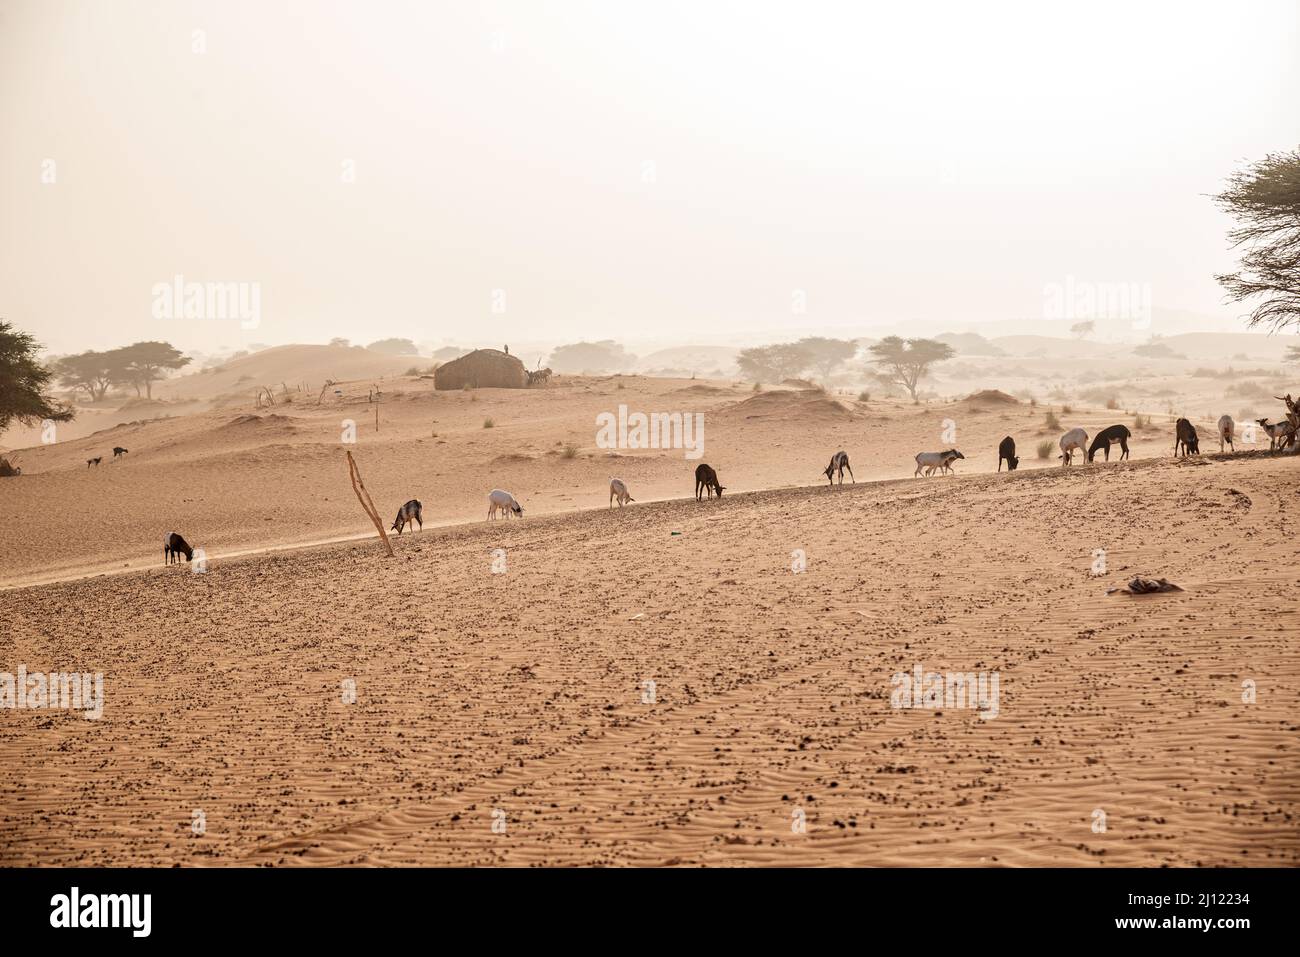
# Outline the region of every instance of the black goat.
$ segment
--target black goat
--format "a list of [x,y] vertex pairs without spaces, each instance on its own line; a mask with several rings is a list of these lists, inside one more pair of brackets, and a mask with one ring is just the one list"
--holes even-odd
[[1002,462],[1005,458],[1009,471],[1015,471],[1018,466],[1019,460],[1015,453],[1015,442],[1011,436],[1007,436],[1000,442],[998,450],[999,454],[998,471],[1001,472]]
[[1120,444],[1122,451],[1119,457],[1121,461],[1129,457],[1129,451],[1126,440],[1131,437],[1131,432],[1127,427],[1121,424],[1116,424],[1101,431],[1095,436],[1087,454],[1087,461],[1093,462],[1096,451],[1100,450],[1104,451],[1105,461],[1109,460],[1109,447],[1116,442]]
[[1199,442],[1197,432],[1193,424],[1187,418],[1179,418],[1176,423],[1176,437],[1173,455],[1178,456],[1180,445],[1184,456],[1191,454],[1199,454]]
[[173,531],[165,541],[164,546],[165,564],[179,563],[181,554],[185,556],[186,561],[192,561],[193,555],[193,550],[182,536]]
[[706,464],[701,463],[695,471],[697,501],[701,499],[702,494],[706,489],[710,498],[715,493],[720,498],[725,487],[720,485],[717,474],[713,468]]

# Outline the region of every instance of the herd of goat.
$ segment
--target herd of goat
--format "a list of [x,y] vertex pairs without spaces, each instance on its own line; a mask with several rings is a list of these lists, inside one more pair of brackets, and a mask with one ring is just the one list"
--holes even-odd
[[[1059,437],[1060,459],[1065,467],[1071,465],[1075,451],[1084,454],[1091,463],[1100,451],[1108,462],[1110,447],[1120,445],[1119,461],[1129,457],[1128,441],[1133,435],[1124,424],[1116,424],[1098,432],[1089,444],[1088,433],[1082,428],[1072,428]],[[1295,446],[1300,436],[1300,404],[1288,394],[1279,398],[1287,407],[1287,420],[1270,424],[1266,418],[1254,420],[1270,438],[1270,452]],[[915,456],[916,468],[913,477],[954,472],[951,464],[966,457],[954,447],[944,451],[919,453]],[[488,519],[522,517],[524,509],[510,492],[494,488],[488,495]],[[1193,423],[1184,417],[1175,422],[1174,456],[1200,454],[1198,433]],[[695,468],[695,499],[720,497],[725,489],[712,466],[702,463]],[[401,535],[408,525],[422,530],[422,503],[413,498],[401,506],[390,528]],[[832,487],[838,481],[842,486],[844,471],[848,471],[851,481],[856,484],[847,453],[840,449],[823,471]],[[165,563],[179,562],[181,555],[191,561],[194,551],[181,536],[173,531],[164,542]],[[998,446],[998,472],[1006,461],[1008,471],[1015,471],[1019,464],[1014,437],[1006,435]],[[1230,415],[1223,415],[1216,423],[1221,453],[1225,446],[1235,452],[1236,424]],[[617,502],[620,508],[633,501],[625,481],[611,476],[609,488],[609,509]],[[115,458],[128,451],[120,447],[113,450]],[[88,460],[88,465],[100,463],[100,458]]]

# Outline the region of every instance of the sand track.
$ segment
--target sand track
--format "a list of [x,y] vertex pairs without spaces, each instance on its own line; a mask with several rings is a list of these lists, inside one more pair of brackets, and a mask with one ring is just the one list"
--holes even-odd
[[[1158,459],[1100,468],[775,490],[704,502],[674,500],[526,520],[444,527],[396,540],[397,560],[382,559],[373,540],[214,561],[207,576],[164,568],[6,592],[1,661],[105,672],[108,705],[99,723],[59,712],[0,711],[0,756],[14,772],[0,799],[0,861],[7,863],[360,865],[421,864],[1296,864],[1300,851],[1294,819],[1300,784],[1294,752],[1299,689],[1293,533],[1278,509],[1300,489],[1292,460],[1234,457],[1195,466]],[[890,708],[890,675],[921,663],[926,670],[997,670],[1001,677],[1000,715]],[[1188,592],[1137,599],[1102,592],[1134,573],[1169,575]],[[1108,574],[1089,575],[1095,548],[1107,549]],[[792,550],[806,551],[808,571],[791,573]],[[493,549],[505,549],[507,572],[492,574]],[[1241,682],[1255,680],[1259,700],[1243,704]],[[190,833],[193,810],[205,812],[206,834]],[[340,684],[356,681],[357,702],[342,703]],[[1094,810],[1106,812],[1106,833],[1091,830]],[[656,681],[655,703],[642,703],[645,680]],[[790,830],[802,810],[808,833]]]

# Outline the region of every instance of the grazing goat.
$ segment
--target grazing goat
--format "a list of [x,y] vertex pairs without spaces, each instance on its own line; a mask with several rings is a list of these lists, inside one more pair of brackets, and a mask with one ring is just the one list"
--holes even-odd
[[1109,447],[1116,442],[1120,444],[1122,451],[1119,457],[1121,461],[1129,457],[1129,452],[1127,441],[1131,436],[1130,430],[1122,424],[1117,424],[1103,430],[1096,435],[1087,452],[1087,462],[1093,462],[1096,451],[1103,450],[1105,457],[1105,461],[1109,461]]
[[1224,414],[1218,421],[1218,431],[1220,442],[1220,453],[1224,451],[1225,441],[1231,450],[1235,452],[1235,447],[1233,443],[1235,429],[1235,425],[1234,421],[1230,415]]
[[511,493],[499,489],[495,489],[490,492],[488,497],[489,503],[488,520],[494,519],[498,511],[502,512],[507,520],[512,514],[518,517],[522,517],[523,510]]
[[725,486],[720,486],[717,474],[711,466],[701,463],[695,471],[697,501],[699,501],[706,490],[710,499],[715,492],[720,499]]
[[124,454],[128,453],[130,451],[128,449],[121,447],[114,447],[112,451],[113,451],[113,457],[117,458]]
[[1176,436],[1174,448],[1175,457],[1179,454],[1180,446],[1184,457],[1190,454],[1199,454],[1199,438],[1194,425],[1187,418],[1179,418],[1176,422]]
[[857,484],[852,471],[847,453],[842,450],[835,453],[831,460],[830,464],[825,468],[824,473],[828,479],[828,481],[832,486],[835,484],[832,474],[838,470],[839,485],[842,485],[842,479],[844,471],[847,467],[853,484]]
[[422,532],[422,506],[419,501],[413,499],[404,504],[399,510],[391,529],[396,530],[400,537],[407,524],[416,524]]
[[1015,442],[1011,436],[1007,436],[1000,442],[998,450],[999,456],[998,467],[998,471],[1001,471],[1002,463],[1005,458],[1009,471],[1015,471],[1018,466],[1019,460],[1015,453]]
[[610,501],[609,506],[612,510],[614,501],[617,499],[620,509],[628,502],[636,501],[629,494],[626,484],[620,478],[610,477]]
[[951,463],[957,459],[964,459],[963,455],[955,449],[950,449],[946,451],[918,453],[915,458],[917,466],[913,477],[919,476],[924,468],[927,475],[936,468],[944,472],[951,471]]
[[87,460],[87,466],[89,469],[92,465],[97,467],[102,461],[102,456]]
[[1088,436],[1085,430],[1081,427],[1070,430],[1061,436],[1058,443],[1061,450],[1060,458],[1065,466],[1071,465],[1074,451],[1086,452]]
[[181,554],[185,556],[186,561],[192,561],[193,550],[182,536],[174,532],[168,536],[164,543],[165,564],[179,563]]
[[1280,442],[1284,448],[1294,437],[1295,430],[1289,421],[1270,424],[1266,418],[1256,420],[1270,437],[1270,451],[1274,451]]
[[1286,442],[1293,447],[1293,452],[1300,451],[1300,446],[1297,442],[1297,437],[1300,433],[1300,404],[1289,393],[1284,397],[1275,397],[1284,402],[1287,408],[1287,417],[1291,430]]

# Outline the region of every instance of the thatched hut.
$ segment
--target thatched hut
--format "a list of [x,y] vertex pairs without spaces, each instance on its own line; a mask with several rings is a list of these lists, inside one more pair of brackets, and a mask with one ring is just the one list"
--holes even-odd
[[474,388],[525,388],[528,384],[528,375],[524,365],[519,359],[502,351],[493,349],[479,349],[437,367],[435,375],[435,388],[439,390],[461,389],[467,386]]

